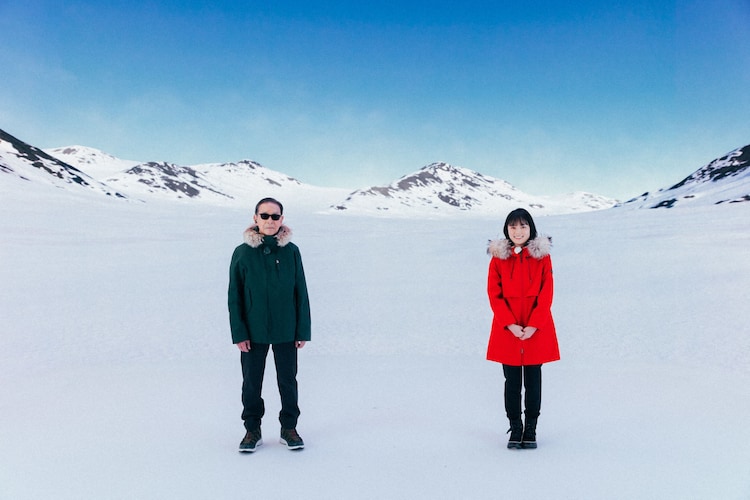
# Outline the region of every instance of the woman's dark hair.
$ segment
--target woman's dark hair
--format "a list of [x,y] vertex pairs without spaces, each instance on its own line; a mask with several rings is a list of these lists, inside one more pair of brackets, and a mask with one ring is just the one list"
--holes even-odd
[[260,200],[256,205],[255,210],[255,214],[258,214],[259,207],[263,204],[266,203],[271,203],[275,204],[279,207],[280,211],[280,214],[284,215],[283,214],[283,205],[277,200],[273,198],[269,197]]
[[503,228],[503,232],[506,239],[511,240],[508,231],[508,226],[519,222],[527,224],[530,230],[529,242],[537,237],[537,230],[531,214],[526,210],[521,207],[510,212],[506,218]]

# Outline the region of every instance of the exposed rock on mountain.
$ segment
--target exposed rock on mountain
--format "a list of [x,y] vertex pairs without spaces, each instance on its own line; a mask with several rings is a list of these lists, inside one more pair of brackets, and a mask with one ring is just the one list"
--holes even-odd
[[51,184],[58,187],[65,188],[71,187],[75,189],[84,188],[113,196],[121,197],[125,196],[93,178],[79,169],[48,154],[42,150],[26,143],[0,129],[0,172],[12,175],[24,180]]
[[364,212],[415,213],[449,214],[459,211],[470,211],[495,215],[499,212],[519,207],[526,207],[537,213],[562,213],[593,210],[612,207],[616,200],[586,193],[576,193],[555,197],[533,196],[520,191],[504,180],[496,179],[468,169],[440,162],[428,165],[413,174],[407,175],[387,186],[373,187],[354,191],[343,202],[332,207],[340,211]]
[[750,145],[746,145],[712,161],[673,186],[654,193],[647,192],[640,196],[624,203],[622,207],[641,208],[671,208],[676,206],[693,205],[706,205],[728,203],[737,203],[750,201]]

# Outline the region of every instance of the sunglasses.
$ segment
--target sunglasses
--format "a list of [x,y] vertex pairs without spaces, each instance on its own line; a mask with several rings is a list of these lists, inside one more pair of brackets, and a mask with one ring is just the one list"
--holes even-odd
[[281,214],[274,214],[262,213],[258,215],[264,220],[268,220],[270,218],[275,221],[276,221],[280,220],[281,216]]

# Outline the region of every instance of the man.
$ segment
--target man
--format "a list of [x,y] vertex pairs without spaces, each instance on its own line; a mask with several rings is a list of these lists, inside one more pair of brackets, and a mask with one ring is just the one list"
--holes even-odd
[[297,380],[297,350],[302,348],[312,335],[308,294],[299,248],[291,242],[292,230],[283,224],[283,205],[273,198],[263,198],[255,207],[254,224],[244,232],[244,242],[234,250],[230,267],[228,302],[232,340],[240,351],[243,377],[242,396],[243,409],[242,416],[246,433],[239,446],[239,452],[253,453],[262,443],[261,420],[265,412],[264,402],[261,396],[266,359],[269,348],[273,350],[278,385],[282,406],[279,416],[281,427],[280,442],[293,450],[303,449],[304,443],[296,429],[299,414]]

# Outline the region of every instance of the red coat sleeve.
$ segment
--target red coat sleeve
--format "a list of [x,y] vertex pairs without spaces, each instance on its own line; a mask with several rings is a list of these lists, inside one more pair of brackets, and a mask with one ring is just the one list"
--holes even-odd
[[491,308],[494,314],[494,323],[504,327],[518,322],[509,307],[503,295],[502,278],[502,267],[500,259],[493,257],[490,262],[489,266],[487,290]]

